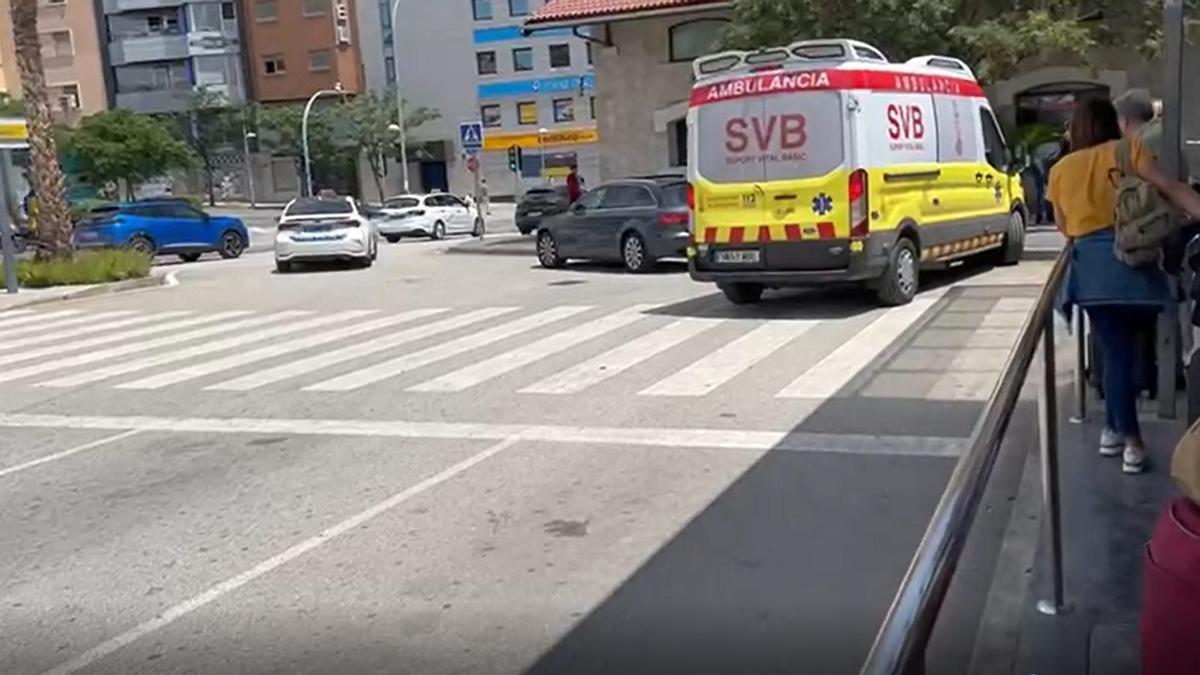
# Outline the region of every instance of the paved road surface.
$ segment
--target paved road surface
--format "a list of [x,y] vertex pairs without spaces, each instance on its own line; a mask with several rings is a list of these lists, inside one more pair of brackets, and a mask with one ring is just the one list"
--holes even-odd
[[[385,246],[375,268],[274,275],[267,255],[178,266],[180,286],[0,314],[0,535],[6,554],[0,558],[0,673],[303,672],[324,673],[855,672],[1049,263],[943,274],[909,307],[880,310],[861,292],[776,294],[755,307],[735,307],[673,266],[643,277],[586,265],[548,272],[517,256],[445,255],[447,241]],[[994,550],[979,563],[983,586]],[[1003,531],[1003,499],[993,515]]]

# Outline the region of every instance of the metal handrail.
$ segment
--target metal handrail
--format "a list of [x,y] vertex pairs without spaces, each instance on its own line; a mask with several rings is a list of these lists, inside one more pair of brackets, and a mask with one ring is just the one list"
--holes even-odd
[[925,651],[1000,450],[1004,435],[1040,342],[1043,346],[1044,382],[1039,400],[1045,503],[1053,549],[1054,599],[1041,604],[1042,611],[1055,614],[1063,610],[1057,467],[1057,426],[1053,312],[1056,299],[1065,278],[1071,248],[1069,244],[1057,259],[1031,313],[1026,320],[998,382],[970,438],[968,449],[958,462],[866,660],[860,675],[910,675],[924,672]]

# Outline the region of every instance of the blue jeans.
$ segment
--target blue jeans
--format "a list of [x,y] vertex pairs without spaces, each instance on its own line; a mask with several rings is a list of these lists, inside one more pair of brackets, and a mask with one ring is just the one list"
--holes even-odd
[[1138,387],[1136,339],[1139,333],[1154,325],[1157,317],[1157,308],[1134,305],[1111,304],[1088,307],[1087,312],[1093,328],[1101,344],[1103,355],[1103,386],[1105,399],[1107,427],[1131,439],[1141,439],[1137,410]]

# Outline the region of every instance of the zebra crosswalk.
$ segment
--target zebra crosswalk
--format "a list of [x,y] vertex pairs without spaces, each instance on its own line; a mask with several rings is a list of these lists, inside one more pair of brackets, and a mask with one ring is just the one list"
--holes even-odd
[[[936,313],[940,298],[934,294],[897,309],[865,309],[857,315],[826,318],[761,318],[735,313],[725,317],[678,315],[651,304],[609,307],[587,305],[458,307],[320,312],[308,310],[254,311],[25,311],[0,314],[0,383],[59,390],[93,387],[125,391],[251,392],[270,388],[321,395],[343,395],[382,387],[412,396],[453,395],[487,390],[517,397],[562,397],[600,391],[623,397],[696,399],[731,392],[758,400],[822,399],[850,394],[862,371],[923,318]],[[890,370],[892,376],[927,368],[999,360],[1028,304],[994,299],[969,323],[959,314],[945,313],[942,332]],[[934,391],[934,397],[978,398],[979,383],[957,384],[951,372]]]

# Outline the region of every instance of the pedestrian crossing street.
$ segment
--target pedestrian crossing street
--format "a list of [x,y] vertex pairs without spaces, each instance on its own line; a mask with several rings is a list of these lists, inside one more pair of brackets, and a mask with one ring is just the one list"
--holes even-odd
[[[980,311],[962,313],[935,291],[906,306],[886,310],[870,308],[833,318],[756,318],[752,310],[715,316],[685,316],[648,303],[615,308],[581,305],[544,307],[502,306],[466,308],[437,307],[390,311],[142,311],[18,310],[0,314],[0,382],[55,391],[92,386],[128,391],[250,392],[267,389],[333,394],[395,387],[415,395],[474,393],[489,387],[509,388],[500,394],[529,397],[583,395],[606,386],[624,396],[699,398],[735,389],[753,398],[824,399],[840,395],[889,396],[978,400],[989,391],[1029,304],[1024,298],[995,298],[964,305]],[[873,375],[863,371],[922,318],[946,335],[910,345]],[[756,374],[771,374],[772,389],[764,390]]]

